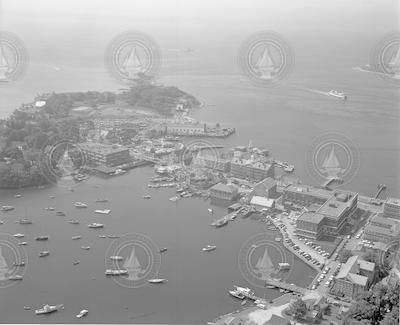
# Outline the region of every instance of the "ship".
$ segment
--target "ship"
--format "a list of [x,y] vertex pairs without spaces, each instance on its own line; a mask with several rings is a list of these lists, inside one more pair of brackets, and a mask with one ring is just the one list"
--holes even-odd
[[104,203],[108,202],[108,199],[98,199],[94,202],[99,203]]
[[66,214],[65,213],[61,211],[57,211],[56,214],[58,216],[65,216]]
[[105,227],[104,226],[104,224],[98,223],[92,223],[87,226],[90,228],[97,229]]
[[162,278],[155,278],[153,279],[149,279],[148,282],[150,283],[157,284],[167,282],[167,280]]
[[73,224],[77,224],[81,223],[77,220],[72,220],[72,219],[68,221],[68,223]]
[[149,195],[144,195],[143,198],[146,199],[151,199],[151,196]]
[[245,295],[242,293],[235,290],[229,290],[229,294],[234,297],[242,300],[245,298]]
[[139,280],[139,275],[142,271],[142,268],[135,254],[135,248],[133,247],[130,255],[125,261],[123,265],[123,268],[127,270],[128,276],[128,280]]
[[41,308],[34,311],[36,315],[42,314],[46,314],[55,312],[63,308],[63,305],[57,305],[53,306],[46,304]]
[[13,265],[16,267],[21,267],[25,266],[25,262],[23,261],[19,262],[15,262]]
[[81,249],[86,250],[90,250],[91,247],[89,246],[81,246]]
[[24,246],[28,244],[28,243],[24,241],[22,242],[18,242],[17,245],[20,246]]
[[278,263],[278,267],[279,271],[283,271],[291,269],[290,268],[290,264],[285,262],[285,264],[283,261],[282,263]]
[[264,254],[259,258],[256,264],[255,269],[257,269],[261,275],[263,280],[266,280],[270,274],[275,273],[275,268],[269,256],[267,247],[265,249]]
[[105,271],[105,275],[109,276],[113,276],[128,275],[128,271],[126,270],[118,270],[108,269]]
[[15,207],[7,205],[3,205],[5,206],[2,206],[0,210],[4,212],[11,211],[15,209]]
[[47,207],[45,208],[44,209],[44,210],[49,211],[53,211],[56,209],[52,207]]
[[124,259],[122,256],[110,256],[110,258],[111,260],[120,261]]
[[24,236],[24,234],[19,233],[12,235],[16,238],[23,238]]
[[128,77],[128,79],[140,79],[140,75],[143,71],[143,67],[137,54],[136,46],[133,46],[133,47],[127,56],[122,66],[122,67],[125,71]]
[[11,276],[7,279],[14,281],[23,280],[23,276],[21,275],[14,275],[12,276]]
[[74,236],[73,235],[72,240],[78,240],[82,238],[80,235],[76,235],[78,236]]
[[168,249],[165,247],[161,248],[160,248],[159,252],[162,253],[166,252]]
[[347,99],[347,94],[346,96],[344,92],[339,92],[336,90],[331,90],[328,92],[328,96],[329,95],[336,98],[342,99],[344,101],[348,100]]

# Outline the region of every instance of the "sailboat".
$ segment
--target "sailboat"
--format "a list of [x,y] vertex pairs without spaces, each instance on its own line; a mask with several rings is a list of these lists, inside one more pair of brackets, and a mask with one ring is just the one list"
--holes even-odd
[[9,272],[8,264],[7,263],[3,255],[2,254],[2,248],[0,245],[0,280],[7,280],[7,276],[6,276]]
[[135,248],[133,247],[130,255],[128,259],[126,259],[123,265],[123,269],[124,268],[127,270],[128,274],[128,280],[137,280],[141,279],[137,276],[142,272],[142,268],[138,260],[135,255]]
[[123,67],[127,74],[129,79],[137,79],[139,78],[138,74],[143,72],[143,68],[142,63],[141,63],[136,51],[136,46],[134,46],[129,54],[126,58],[123,64]]
[[396,52],[396,53],[388,63],[389,68],[390,68],[393,74],[393,76],[392,77],[396,79],[400,79],[400,47],[399,47]]
[[7,72],[9,71],[10,67],[8,63],[4,54],[3,48],[2,47],[0,43],[0,82],[3,81],[7,81]]
[[267,279],[269,275],[275,272],[275,268],[269,256],[267,247],[265,250],[263,256],[259,258],[255,267],[261,274],[263,280]]
[[332,145],[329,155],[326,157],[322,165],[322,167],[323,171],[327,174],[327,178],[330,179],[338,179],[339,177],[339,173],[341,173],[342,169],[340,168],[340,164],[336,154],[334,145]]
[[259,73],[260,77],[260,79],[269,80],[273,78],[273,74],[276,70],[275,65],[269,53],[268,47],[266,46],[263,53],[260,57],[255,65],[255,70]]

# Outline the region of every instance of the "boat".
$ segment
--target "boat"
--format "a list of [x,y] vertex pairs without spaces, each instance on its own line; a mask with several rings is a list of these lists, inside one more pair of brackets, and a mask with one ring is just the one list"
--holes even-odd
[[122,237],[120,235],[112,234],[108,235],[107,236],[107,237],[113,239]]
[[95,213],[102,214],[108,214],[112,211],[109,209],[104,209],[102,210],[95,210]]
[[86,250],[90,250],[90,246],[81,246],[81,249]]
[[107,236],[103,235],[98,235],[99,238],[107,238]]
[[143,198],[146,199],[151,199],[151,196],[149,195],[144,195]]
[[213,209],[209,208],[208,207],[208,212],[213,213]]
[[45,208],[44,209],[44,210],[49,211],[53,211],[56,209],[52,207],[47,207]]
[[19,246],[24,246],[28,244],[28,243],[24,241],[25,242],[20,242],[16,244]]
[[24,236],[24,234],[19,233],[12,235],[16,238],[23,238]]
[[229,290],[229,294],[234,297],[242,300],[243,298],[244,300],[245,296],[243,293],[233,290]]
[[36,239],[34,240],[41,241],[47,241],[49,238],[49,236],[38,236],[34,238]]
[[290,264],[288,263],[278,263],[278,267],[279,271],[284,270],[289,270],[290,268]]
[[82,238],[80,235],[76,235],[78,236],[74,236],[73,235],[72,240],[78,240]]
[[86,208],[88,207],[87,204],[80,202],[75,202],[74,205],[75,207],[80,208]]
[[31,310],[31,307],[27,306],[22,307],[25,309],[23,310]]
[[275,239],[276,242],[280,242],[282,239],[283,238],[277,237]]
[[212,225],[218,228],[219,227],[220,227],[224,226],[228,224],[228,219],[224,218],[219,220],[218,220],[212,223]]
[[81,318],[88,314],[88,310],[84,309],[80,311],[79,314],[76,315],[77,318]]
[[90,228],[97,229],[105,227],[104,226],[104,224],[98,223],[92,223],[87,226]]
[[6,206],[2,206],[0,210],[4,212],[11,211],[15,209],[13,206],[12,206],[4,205]]
[[104,203],[108,202],[108,199],[98,199],[94,202],[99,203]]
[[48,251],[42,251],[39,253],[39,257],[45,257],[50,255],[50,252]]
[[51,199],[55,199],[55,197],[56,196],[52,195],[48,197]]
[[336,90],[330,90],[328,93],[330,96],[338,98],[344,100],[344,101],[347,100],[347,94],[346,96],[344,92],[339,92]]
[[212,245],[207,245],[206,247],[202,248],[202,251],[207,252],[208,252],[212,251],[216,249],[216,246]]
[[243,300],[241,304],[242,306],[246,304],[247,303],[247,299],[246,299],[244,300]]
[[265,285],[266,288],[271,289],[275,289],[276,287],[272,285]]
[[15,194],[14,197],[16,198],[20,198],[23,196],[20,194]]
[[167,280],[162,278],[155,278],[153,279],[149,279],[148,281],[149,283],[153,283],[155,284],[167,282]]
[[13,265],[17,267],[21,267],[25,266],[25,262],[23,261],[19,262],[15,262]]
[[73,224],[77,224],[81,223],[77,220],[74,220],[72,219],[68,221],[68,223]]
[[81,263],[80,262],[78,259],[77,261],[73,261],[73,265],[77,265]]
[[174,196],[174,197],[169,198],[170,201],[175,202],[179,200],[180,198],[178,196]]
[[234,288],[235,287],[237,292],[240,292],[246,294],[252,294],[252,292],[250,288],[237,286],[235,284]]
[[167,251],[167,248],[165,247],[161,248],[160,248],[159,252],[162,253]]
[[33,223],[32,220],[26,219],[21,219],[15,222],[18,223],[22,225],[25,224],[31,224]]
[[19,280],[23,280],[23,276],[21,275],[15,275],[8,277],[9,280],[13,280],[14,281]]
[[63,308],[65,306],[61,305],[57,305],[53,306],[46,304],[41,308],[34,311],[36,315],[42,314],[46,314],[55,312]]
[[290,173],[294,171],[294,166],[292,165],[288,165],[283,168],[285,172]]
[[108,269],[105,271],[105,275],[113,276],[126,275],[128,274],[128,271],[126,270],[118,270]]
[[124,259],[122,256],[110,256],[110,258],[111,260],[120,261]]
[[58,216],[66,216],[66,214],[65,213],[61,211],[57,211],[56,214]]

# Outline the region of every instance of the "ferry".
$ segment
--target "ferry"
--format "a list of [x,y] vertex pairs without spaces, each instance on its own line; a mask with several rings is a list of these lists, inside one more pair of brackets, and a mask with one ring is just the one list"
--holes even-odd
[[76,235],[78,236],[74,236],[73,235],[72,240],[78,240],[82,238],[80,235]]
[[74,205],[75,207],[80,208],[87,208],[87,204],[80,202],[75,202]]
[[110,256],[110,259],[113,260],[118,261],[122,261],[124,258],[121,256]]
[[23,280],[23,276],[19,275],[16,275],[8,277],[9,280],[13,280],[14,281],[19,280]]
[[0,210],[4,212],[11,211],[15,209],[13,206],[12,206],[4,205],[6,206],[2,206]]
[[105,227],[104,226],[104,224],[98,223],[92,223],[87,226],[90,228],[97,229]]
[[212,245],[207,245],[206,247],[202,248],[203,253],[204,252],[208,252],[213,251],[216,249],[216,246]]
[[53,306],[46,304],[41,308],[34,311],[36,315],[42,314],[46,314],[55,312],[63,308],[65,306],[61,305],[57,305]]
[[77,220],[74,220],[72,219],[68,221],[68,223],[73,224],[77,224],[81,223]]
[[23,238],[24,236],[24,234],[19,233],[12,235],[16,238]]
[[146,199],[151,199],[151,195],[144,195],[143,198]]
[[242,300],[246,297],[245,296],[243,293],[237,291],[231,290],[229,290],[229,294],[234,297]]
[[21,219],[15,222],[18,223],[22,225],[25,224],[31,224],[33,223],[32,220],[26,219]]
[[118,270],[108,269],[105,271],[105,275],[116,276],[123,275],[127,275],[128,273],[128,271],[126,270]]
[[79,314],[76,315],[77,318],[81,318],[88,314],[88,310],[84,309],[82,310],[81,310]]
[[107,215],[112,211],[109,209],[105,209],[101,210],[95,210],[95,213],[101,214],[105,214]]
[[159,252],[162,253],[167,251],[167,248],[165,247],[161,248],[160,248]]
[[151,283],[155,283],[155,284],[167,282],[167,280],[165,279],[160,278],[157,278],[153,279],[149,279],[148,282]]
[[108,199],[98,199],[94,202],[99,203],[104,203],[108,202]]
[[48,251],[42,251],[39,253],[39,257],[45,257],[50,255],[50,252]]
[[49,236],[38,236],[34,238],[36,239],[34,240],[41,241],[47,241],[49,238]]
[[344,92],[339,92],[336,90],[331,90],[327,93],[331,96],[334,97],[341,99],[345,101],[347,100],[347,94],[346,96]]

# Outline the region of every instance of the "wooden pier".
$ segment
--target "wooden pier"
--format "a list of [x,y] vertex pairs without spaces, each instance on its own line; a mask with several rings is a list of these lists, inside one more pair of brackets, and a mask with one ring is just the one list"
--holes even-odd
[[274,286],[274,287],[292,292],[298,293],[303,295],[306,293],[307,289],[303,288],[293,284],[289,284],[285,282],[280,281],[270,278],[266,280],[266,285]]

